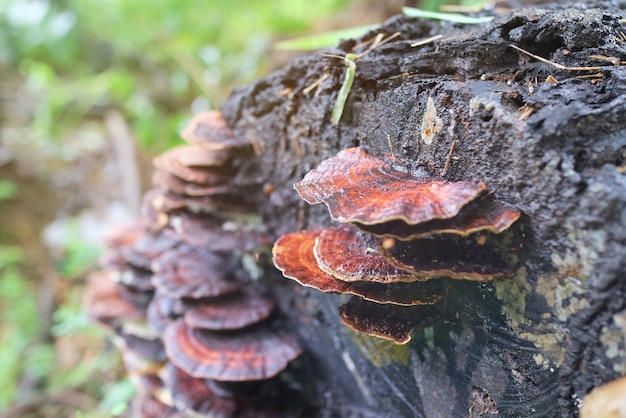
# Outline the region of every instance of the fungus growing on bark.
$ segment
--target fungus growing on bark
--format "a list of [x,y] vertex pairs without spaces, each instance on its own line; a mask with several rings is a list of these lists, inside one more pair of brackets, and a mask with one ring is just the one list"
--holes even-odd
[[218,396],[211,389],[207,379],[195,378],[174,365],[171,361],[166,367],[166,372],[165,385],[171,395],[172,400],[177,409],[184,412],[192,411],[198,414],[222,417],[229,417],[234,416],[238,406],[236,400]]
[[519,219],[521,213],[505,204],[491,199],[480,198],[471,202],[461,209],[457,216],[446,219],[437,219],[413,225],[408,224],[401,220],[390,221],[378,224],[367,225],[359,223],[354,223],[358,228],[381,237],[392,237],[404,240],[410,240],[440,234],[452,234],[466,236],[481,231],[496,233],[500,233],[506,230]]
[[359,231],[350,225],[340,225],[342,226],[325,228],[316,238],[313,251],[318,267],[326,273],[330,274],[336,278],[348,282],[361,281],[387,283],[396,282],[411,282],[423,280],[420,276],[398,269],[391,265],[382,254],[382,249],[377,238]]
[[377,282],[359,281],[348,282],[338,279],[331,274],[324,272],[319,266],[313,252],[315,241],[323,231],[319,230],[309,230],[284,235],[277,240],[273,248],[273,257],[274,265],[282,272],[285,277],[292,279],[305,286],[314,288],[327,293],[337,293],[352,294],[373,302],[403,305],[415,305],[432,304],[439,300],[443,293],[442,282],[435,280],[424,283],[399,283],[385,284],[383,279]]
[[340,152],[335,156],[320,163],[318,167],[306,174],[304,178],[294,186],[302,198],[310,204],[326,203],[332,219],[341,222],[357,222],[361,224],[377,224],[394,220],[400,220],[408,224],[416,224],[437,219],[446,219],[455,216],[463,206],[476,198],[486,190],[486,185],[481,182],[470,181],[450,182],[434,179],[424,174],[413,174],[406,169],[391,162],[372,157],[359,148],[349,148]]
[[236,137],[228,127],[220,111],[207,111],[198,114],[193,117],[188,125],[181,133],[182,138],[188,142],[193,144],[197,144],[209,149],[227,149],[249,147],[251,146],[250,141],[242,137]]
[[289,362],[298,357],[302,350],[298,343],[291,335],[281,331],[276,331],[267,326],[256,326],[237,331],[225,332],[216,332],[188,327],[182,320],[177,320],[168,326],[163,338],[168,356],[175,365],[193,377],[211,379],[222,381],[248,381],[268,379],[276,375],[286,368]]
[[116,272],[109,270],[96,271],[89,276],[87,287],[83,295],[83,306],[85,306],[87,315],[90,319],[108,327],[113,326],[119,320],[136,320],[142,318],[142,313],[128,301],[121,297],[117,283],[115,282]]
[[500,250],[501,242],[497,239],[497,235],[479,234],[466,237],[446,234],[433,237],[404,241],[390,239],[385,241],[383,252],[387,260],[397,268],[425,277],[447,277],[455,279],[486,281],[510,275],[511,271]]
[[193,247],[186,245],[181,245],[162,254],[153,264],[154,275],[152,279],[154,286],[172,298],[181,298],[185,297],[194,299],[218,296],[239,291],[242,286],[236,280],[234,275],[237,267],[233,259],[225,255],[221,255],[198,247]]
[[[512,274],[502,243],[497,234],[506,230],[520,217],[520,213],[505,204],[482,196],[488,188],[480,181],[450,182],[434,178],[423,171],[412,171],[393,162],[372,157],[360,148],[348,148],[321,163],[294,186],[302,198],[310,204],[326,203],[332,219],[344,224],[336,227],[286,234],[277,240],[273,248],[274,264],[288,278],[325,292],[353,294],[367,301],[405,306],[434,304],[443,294],[441,281],[447,278],[486,281]],[[339,308],[342,321],[354,330],[405,344],[417,324],[398,307],[388,306],[373,308],[368,302],[356,300]]]
[[356,332],[389,340],[397,344],[405,344],[410,341],[412,332],[422,321],[425,315],[422,307],[406,307],[387,304],[377,304],[369,302],[359,298],[353,297],[349,301],[338,308],[339,315],[342,322],[344,324]]
[[201,183],[196,183],[184,180],[166,171],[154,171],[152,178],[152,184],[162,190],[185,196],[196,197],[220,194],[224,194],[230,191],[230,187],[227,183],[227,179],[223,172],[216,172],[214,176],[208,181]]
[[234,250],[251,251],[260,246],[271,244],[271,238],[260,225],[246,226],[241,226],[231,222],[227,222],[217,215],[209,214],[194,214],[187,211],[171,214],[168,221],[169,228],[164,229],[163,233],[193,246],[202,247],[210,251],[230,251]]
[[275,306],[273,302],[246,287],[244,291],[226,295],[216,298],[212,298],[185,302],[185,308],[184,321],[189,327],[216,331],[241,329],[266,319],[272,312]]

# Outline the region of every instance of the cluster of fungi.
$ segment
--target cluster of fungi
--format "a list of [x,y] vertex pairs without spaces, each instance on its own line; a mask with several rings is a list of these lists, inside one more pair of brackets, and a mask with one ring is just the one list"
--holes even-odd
[[393,161],[373,157],[360,148],[349,148],[324,161],[295,185],[297,192],[309,204],[325,204],[337,226],[286,234],[278,239],[273,248],[273,262],[285,277],[324,292],[355,295],[338,309],[341,321],[357,332],[387,339],[399,344],[407,343],[423,315],[416,311],[422,306],[434,304],[443,297],[446,279],[485,281],[512,275],[508,251],[515,250],[502,245],[501,234],[520,218],[520,212],[493,198],[481,181],[465,181],[451,182],[431,177],[422,167],[412,170]]
[[[289,332],[271,297],[252,276],[242,260],[272,243],[272,237],[246,201],[246,187],[235,181],[241,162],[254,156],[251,144],[230,132],[219,112],[206,112],[195,117],[182,135],[189,144],[172,149],[154,159],[153,189],[145,193],[141,218],[112,232],[107,240],[101,271],[92,274],[84,300],[90,318],[112,330],[128,371],[140,390],[135,404],[140,416],[276,417],[293,415],[297,402],[280,401],[292,388],[282,372],[303,352],[296,337]],[[414,310],[441,300],[446,278],[485,281],[512,274],[500,237],[520,216],[520,212],[494,199],[481,181],[447,181],[431,177],[424,170],[373,157],[360,148],[348,148],[319,165],[294,186],[308,204],[327,204],[331,218],[340,225],[282,235],[272,249],[274,265],[288,278],[322,291],[356,296],[338,308],[341,321],[358,332],[388,339],[400,345],[408,342],[422,315]]]
[[285,394],[292,390],[289,381],[281,373],[302,351],[298,339],[288,331],[273,301],[241,261],[259,248],[271,244],[271,239],[244,200],[245,192],[233,182],[242,160],[253,155],[250,143],[234,136],[218,112],[206,112],[195,117],[182,136],[189,144],[173,149],[155,158],[154,188],[145,194],[141,218],[112,232],[108,238],[102,260],[103,270],[91,275],[85,297],[86,312],[94,320],[113,331],[114,341],[121,351],[127,371],[139,389],[135,403],[136,415],[144,417],[208,416],[215,417],[266,417],[295,416],[291,409],[296,402],[284,402]]

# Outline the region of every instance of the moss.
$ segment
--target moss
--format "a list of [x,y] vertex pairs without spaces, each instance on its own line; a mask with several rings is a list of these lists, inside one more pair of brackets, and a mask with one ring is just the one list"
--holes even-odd
[[389,365],[395,362],[407,366],[409,359],[409,344],[400,345],[384,339],[361,334],[351,331],[353,342],[360,352],[374,365],[378,367]]
[[[513,280],[501,280],[494,283],[497,298],[502,301],[502,311],[511,329],[518,333],[519,337],[532,343],[539,350],[533,357],[536,363],[545,367],[560,366],[564,359],[564,349],[570,339],[562,324],[551,315],[546,313],[540,320],[541,324],[534,324],[525,316],[526,304],[526,296],[532,292],[532,287],[528,281],[525,268],[520,268]],[[573,290],[561,291],[556,277],[539,277],[536,292],[545,297],[548,304],[554,308],[556,312],[560,312],[556,307],[557,301],[561,301],[563,292],[573,292]],[[528,332],[528,328],[532,329],[541,330],[541,332]]]
[[526,295],[531,291],[532,287],[528,282],[525,268],[520,268],[514,278],[509,280],[500,280],[494,281],[494,287],[496,290],[496,297],[502,301],[502,311],[510,323],[517,325],[527,322],[524,315],[526,307]]

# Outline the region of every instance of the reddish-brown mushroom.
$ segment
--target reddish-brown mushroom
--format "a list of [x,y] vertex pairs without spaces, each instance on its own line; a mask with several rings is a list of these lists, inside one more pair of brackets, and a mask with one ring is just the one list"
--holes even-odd
[[159,156],[154,159],[154,166],[158,169],[171,174],[182,180],[203,185],[214,185],[219,184],[218,179],[222,180],[223,176],[221,168],[207,167],[200,168],[187,166],[172,157],[168,158],[162,158]]
[[208,331],[189,327],[181,320],[177,320],[168,326],[163,338],[168,356],[175,365],[193,377],[212,379],[220,381],[248,381],[268,379],[276,375],[286,368],[289,363],[300,355],[302,350],[296,340],[291,335],[281,331],[276,331],[267,326],[258,326],[239,331],[223,332]]
[[207,379],[193,377],[171,363],[166,366],[166,372],[165,385],[169,392],[174,405],[179,411],[205,415],[219,417],[234,417],[238,407],[236,400],[218,396],[212,391]]
[[207,111],[196,115],[192,118],[189,124],[181,133],[182,138],[191,143],[200,145],[209,149],[224,149],[248,147],[251,146],[250,141],[245,138],[234,136],[232,132],[227,126],[220,111]]
[[234,330],[243,328],[259,322],[269,317],[274,308],[274,303],[267,298],[245,287],[244,291],[214,298],[195,300],[185,302],[185,310],[184,319],[186,324],[191,327],[217,331],[226,330]]
[[235,279],[235,273],[238,268],[233,258],[200,248],[186,245],[182,245],[166,252],[153,262],[154,275],[152,281],[155,287],[172,298],[180,298],[184,297],[196,299],[206,297],[213,297],[236,292],[240,290],[241,286]]
[[181,299],[172,298],[163,292],[157,291],[154,296],[147,309],[146,318],[149,325],[160,334],[162,334],[169,323],[180,317],[184,314],[184,307]]
[[295,188],[303,199],[311,204],[325,203],[333,219],[340,222],[356,222],[368,225],[396,220],[400,220],[408,224],[416,224],[437,219],[446,219],[457,215],[461,208],[484,192],[486,188],[485,183],[474,181],[449,182],[434,179],[424,174],[415,174],[388,161],[372,157],[359,148],[349,148],[339,152],[336,156],[324,161],[315,169],[306,174],[303,180],[295,184]]
[[382,237],[392,237],[407,240],[433,235],[449,233],[464,236],[481,231],[500,233],[506,230],[519,219],[521,213],[505,204],[491,199],[477,199],[461,209],[456,217],[445,219],[437,219],[414,225],[410,225],[403,221],[397,220],[371,225],[355,223],[360,229]]
[[511,275],[511,270],[500,249],[502,245],[497,235],[479,233],[465,237],[446,234],[433,237],[404,241],[393,239],[386,239],[383,248],[383,254],[391,264],[400,269],[425,277],[445,277],[468,280],[487,281],[497,278]]
[[426,279],[414,274],[398,269],[390,264],[382,254],[378,239],[362,232],[350,225],[342,225],[337,227],[330,227],[321,231],[315,242],[313,252],[318,265],[321,270],[343,281],[353,282],[358,281],[389,283],[396,282],[412,282]]
[[192,168],[220,167],[224,165],[231,159],[232,155],[228,150],[210,149],[197,145],[182,145],[171,149],[161,154],[154,159],[156,167],[167,171],[172,171],[170,167],[180,165],[187,167]]
[[269,236],[261,225],[245,226],[237,225],[232,222],[228,222],[216,215],[208,214],[196,214],[185,211],[172,214],[169,218],[169,227],[163,230],[164,235],[180,240],[190,245],[205,248],[211,251],[230,251],[234,250],[251,251],[262,245],[267,245],[271,243]]
[[83,295],[83,305],[86,309],[87,315],[90,319],[108,327],[119,321],[136,320],[142,318],[142,312],[125,299],[121,297],[118,286],[115,281],[117,274],[115,271],[107,270],[92,273],[89,277],[87,287]]
[[227,180],[218,174],[211,182],[213,184],[201,183],[195,183],[186,181],[170,173],[163,171],[155,171],[152,177],[152,184],[157,187],[166,192],[168,191],[180,195],[194,197],[208,196],[218,194],[225,194],[231,191],[231,186],[227,184]]
[[392,341],[397,344],[405,344],[410,341],[412,332],[422,322],[425,315],[424,307],[406,307],[387,304],[378,304],[369,302],[362,299],[353,297],[349,301],[338,308],[339,315],[342,322],[350,328],[359,333],[386,339]]
[[332,275],[321,270],[313,253],[313,249],[316,238],[321,234],[320,229],[287,234],[277,240],[273,248],[273,260],[276,267],[283,272],[284,277],[292,279],[305,286],[311,287],[329,293],[339,293],[352,294],[373,302],[403,305],[412,305],[433,304],[440,299],[443,293],[442,283],[436,280],[414,283],[395,283],[387,284],[376,282],[347,282],[336,278]]

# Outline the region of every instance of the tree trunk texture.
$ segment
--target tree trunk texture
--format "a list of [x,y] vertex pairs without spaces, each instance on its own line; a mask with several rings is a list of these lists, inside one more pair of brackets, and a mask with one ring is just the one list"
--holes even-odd
[[[281,307],[306,347],[306,355],[296,364],[303,388],[326,417],[528,417],[576,416],[581,398],[593,388],[626,373],[626,69],[593,55],[626,60],[622,2],[598,2],[584,6],[562,4],[517,10],[480,25],[465,25],[397,16],[360,40],[348,40],[325,52],[344,56],[360,41],[371,39],[379,32],[401,35],[356,60],[356,76],[339,125],[333,125],[329,118],[346,70],[343,61],[316,53],[296,58],[282,69],[247,86],[236,89],[221,110],[231,129],[254,142],[257,153],[234,180],[243,185],[265,185],[247,197],[255,202],[265,222],[277,235],[333,223],[324,205],[310,206],[300,199],[292,186],[323,160],[355,145],[376,156],[393,156],[404,165],[427,167],[433,175],[449,180],[477,179],[485,182],[498,199],[519,208],[523,214],[513,230],[519,245],[517,268],[513,277],[482,283],[450,279],[444,300],[423,311],[422,322],[406,346],[357,334],[341,324],[336,309],[346,298],[306,288],[286,279],[267,262],[266,282],[281,302]],[[442,123],[429,144],[420,130],[430,98]],[[512,45],[568,67],[600,66],[595,70],[560,70],[514,49]],[[410,44],[440,33],[444,38],[414,48]],[[315,89],[304,91],[325,74],[330,76]]]

